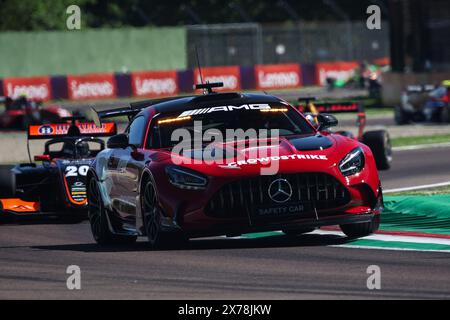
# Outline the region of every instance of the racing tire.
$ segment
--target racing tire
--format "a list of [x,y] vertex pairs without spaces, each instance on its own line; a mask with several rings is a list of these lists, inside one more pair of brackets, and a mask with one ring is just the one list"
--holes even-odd
[[394,119],[396,124],[399,125],[404,125],[409,123],[411,118],[408,112],[407,112],[400,106],[396,106],[394,110]]
[[286,229],[282,230],[283,233],[288,236],[296,236],[312,232],[316,229],[314,228],[299,228],[297,229]]
[[377,215],[372,218],[372,221],[363,223],[359,223],[349,224],[340,225],[340,227],[342,231],[347,237],[352,238],[358,238],[370,235],[377,231],[379,229],[380,221],[380,215]]
[[88,195],[88,216],[93,237],[96,242],[101,245],[126,244],[131,244],[136,242],[137,237],[135,236],[118,235],[111,232],[109,228],[107,214],[107,209],[105,208],[102,200],[98,183],[93,177],[89,182]]
[[187,240],[181,232],[177,231],[167,231],[163,230],[162,222],[163,216],[163,211],[158,203],[157,192],[152,182],[150,180],[145,186],[142,198],[142,202],[145,232],[147,236],[149,245],[152,249],[173,248],[179,248],[186,244]]
[[447,107],[443,107],[441,113],[441,122],[444,123],[450,123],[450,106],[445,106]]
[[0,165],[0,194],[2,198],[10,198],[14,197],[15,193],[15,187],[14,176],[11,170],[14,166],[10,165]]
[[390,168],[392,160],[392,148],[390,140],[390,136],[386,130],[367,131],[363,136],[363,143],[369,146],[375,158],[376,163],[378,170],[387,170]]

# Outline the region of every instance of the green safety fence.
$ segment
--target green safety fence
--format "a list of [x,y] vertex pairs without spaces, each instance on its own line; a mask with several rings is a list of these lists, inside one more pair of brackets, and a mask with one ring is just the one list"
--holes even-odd
[[182,27],[167,27],[163,28],[140,28],[98,29],[45,32],[6,32],[0,33],[0,78],[42,75],[53,75],[82,74],[100,72],[119,72],[149,70],[170,70],[187,68],[186,45],[186,29]]

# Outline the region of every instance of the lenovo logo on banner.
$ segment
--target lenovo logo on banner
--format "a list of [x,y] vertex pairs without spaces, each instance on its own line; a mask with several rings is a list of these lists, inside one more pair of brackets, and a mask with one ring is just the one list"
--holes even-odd
[[[236,91],[241,89],[240,70],[238,66],[230,66],[228,67],[212,67],[202,68],[203,82],[215,83],[216,82],[223,82],[224,86],[221,88],[215,88],[216,91]],[[200,75],[197,69],[194,72],[194,80],[196,84],[201,83]]]
[[358,62],[322,62],[317,64],[317,78],[319,82],[318,85],[326,85],[326,78],[332,78],[336,80],[346,81],[353,77],[355,69],[359,66]]
[[255,66],[255,73],[256,83],[257,89],[261,90],[270,89],[276,89],[295,88],[301,86],[300,67],[298,64],[283,64],[281,65],[259,65]]
[[69,98],[73,100],[95,99],[112,98],[116,98],[116,87],[115,80],[113,74],[99,74],[97,75],[69,76],[67,76]]
[[15,99],[21,96],[25,96],[31,100],[36,100],[45,101],[51,99],[51,88],[50,81],[49,77],[32,77],[30,78],[5,78],[3,81],[4,91],[5,95]]
[[157,71],[153,72],[136,72],[132,73],[132,80],[133,96],[144,96],[153,97],[174,95],[178,94],[179,90],[178,88],[176,71]]

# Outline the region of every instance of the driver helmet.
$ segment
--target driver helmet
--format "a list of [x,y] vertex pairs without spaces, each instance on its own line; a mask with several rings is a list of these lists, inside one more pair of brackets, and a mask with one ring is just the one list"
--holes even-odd
[[89,145],[87,142],[83,141],[80,142],[76,144],[77,155],[80,157],[88,157],[90,152]]

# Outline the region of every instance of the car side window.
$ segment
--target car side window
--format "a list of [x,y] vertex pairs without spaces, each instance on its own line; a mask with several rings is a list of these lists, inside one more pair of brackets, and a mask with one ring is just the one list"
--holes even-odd
[[133,145],[137,147],[141,147],[143,142],[143,140],[145,133],[145,124],[146,122],[144,116],[140,116],[136,118],[135,118],[131,124],[129,128],[129,144]]

